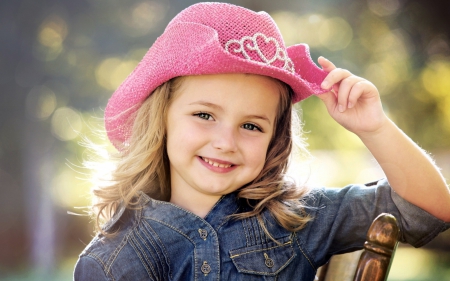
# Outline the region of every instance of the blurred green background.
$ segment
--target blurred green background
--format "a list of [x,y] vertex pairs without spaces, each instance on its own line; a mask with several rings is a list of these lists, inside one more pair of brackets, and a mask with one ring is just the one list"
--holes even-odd
[[[132,70],[167,24],[179,11],[198,1],[150,0],[3,0],[0,4],[0,188],[0,280],[71,280],[73,267],[78,255],[93,236],[93,225],[88,217],[70,214],[82,214],[90,201],[90,171],[83,169],[80,164],[90,156],[80,144],[84,137],[107,146],[101,120],[107,100],[114,90]],[[287,44],[309,43],[314,61],[322,54],[336,64],[372,81],[380,91],[386,112],[407,134],[433,155],[446,178],[450,178],[450,1],[435,1],[403,0],[276,0],[238,0],[229,2],[258,11],[264,10],[271,14],[278,24]],[[311,98],[300,104],[306,132],[313,159],[307,163],[295,163],[293,176],[314,185],[341,186],[349,183],[374,181],[384,175],[358,139],[338,126],[329,117],[319,99]],[[450,231],[446,231],[422,249],[401,246],[397,252],[389,280],[450,280]]]

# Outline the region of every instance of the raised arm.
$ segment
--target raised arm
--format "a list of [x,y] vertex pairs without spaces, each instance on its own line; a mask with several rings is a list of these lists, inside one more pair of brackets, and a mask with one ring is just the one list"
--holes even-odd
[[382,168],[391,186],[401,197],[446,222],[450,222],[450,192],[445,180],[431,158],[420,148],[389,119],[383,111],[379,94],[377,88],[370,82],[360,77],[354,75],[347,70],[337,68],[329,61],[320,56],[319,63],[323,69],[329,72],[322,84],[322,88],[331,90],[319,96],[325,104],[330,115],[341,125],[358,136],[370,151]]

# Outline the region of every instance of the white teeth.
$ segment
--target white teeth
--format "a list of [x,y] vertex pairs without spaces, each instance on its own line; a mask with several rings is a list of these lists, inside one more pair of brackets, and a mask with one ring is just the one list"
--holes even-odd
[[228,168],[232,166],[233,165],[227,164],[220,164],[212,161],[207,158],[204,158],[203,156],[203,160],[213,166],[216,167],[224,168]]

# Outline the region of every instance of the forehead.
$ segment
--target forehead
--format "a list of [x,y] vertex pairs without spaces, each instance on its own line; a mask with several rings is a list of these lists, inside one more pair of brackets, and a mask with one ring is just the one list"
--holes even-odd
[[217,74],[211,75],[187,76],[182,78],[181,84],[175,92],[174,103],[179,104],[189,104],[198,101],[214,104],[229,108],[255,112],[255,111],[264,112],[269,115],[275,116],[283,87],[281,82],[269,77],[251,74]]
[[[273,78],[254,74],[232,73],[234,74],[221,74],[205,75],[187,76],[181,77],[180,85],[176,91],[177,95],[188,92],[192,94],[211,96],[235,92],[240,92],[243,96],[247,93],[248,98],[258,98],[263,99],[269,95],[278,99],[280,94],[285,90],[281,82]],[[254,94],[254,96],[250,96],[250,94]]]

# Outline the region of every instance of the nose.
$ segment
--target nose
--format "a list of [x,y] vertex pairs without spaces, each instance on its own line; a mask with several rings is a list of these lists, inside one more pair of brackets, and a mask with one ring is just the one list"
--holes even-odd
[[218,126],[214,133],[214,135],[212,139],[212,146],[216,149],[220,150],[223,152],[233,152],[237,151],[237,146],[238,132],[233,127],[229,126]]

